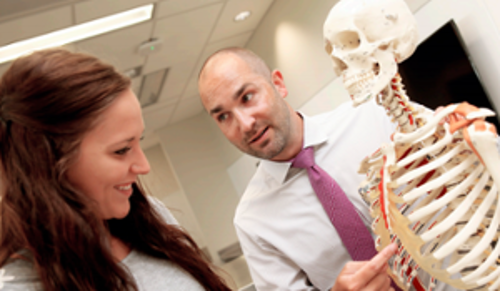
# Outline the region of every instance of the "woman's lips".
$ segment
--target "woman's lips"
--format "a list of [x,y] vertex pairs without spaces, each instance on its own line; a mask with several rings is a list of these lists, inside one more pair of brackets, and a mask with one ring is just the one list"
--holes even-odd
[[121,192],[128,196],[130,196],[131,195],[133,191],[132,186],[133,183],[129,183],[127,184],[123,184],[115,186],[115,190],[116,189]]

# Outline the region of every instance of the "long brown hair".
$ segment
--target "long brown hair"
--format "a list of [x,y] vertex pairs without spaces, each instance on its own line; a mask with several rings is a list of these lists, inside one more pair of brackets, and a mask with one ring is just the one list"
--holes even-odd
[[177,227],[165,223],[152,207],[140,186],[134,184],[130,212],[124,219],[103,221],[94,214],[93,201],[68,182],[66,171],[75,158],[83,135],[93,127],[100,114],[114,101],[116,97],[130,87],[130,80],[120,74],[111,66],[91,56],[59,49],[51,49],[37,52],[14,61],[0,80],[0,160],[1,164],[0,239],[0,266],[6,265],[19,250],[28,250],[32,257],[33,264],[45,290],[137,290],[137,286],[129,273],[112,257],[106,234],[109,232],[133,248],[153,256],[170,260],[188,272],[207,290],[229,290],[204,259],[200,250],[189,236]]

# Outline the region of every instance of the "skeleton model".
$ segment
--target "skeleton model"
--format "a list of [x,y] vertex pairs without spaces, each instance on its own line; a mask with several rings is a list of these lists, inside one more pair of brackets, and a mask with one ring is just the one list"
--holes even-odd
[[397,70],[397,64],[410,56],[415,51],[418,36],[414,18],[403,0],[341,0],[330,12],[324,26],[326,49],[332,60],[337,74],[342,76],[344,84],[356,106],[374,97],[398,125],[390,144],[386,144],[362,162],[359,172],[367,174],[367,178],[360,189],[360,193],[369,204],[374,218],[373,229],[378,237],[376,241],[379,250],[394,241],[399,247],[398,253],[390,263],[391,275],[402,289],[432,290],[438,280],[460,289],[481,289],[498,290],[500,285],[500,242],[498,244],[500,215],[498,191],[500,180],[500,158],[496,147],[497,129],[484,121],[484,117],[494,115],[490,110],[476,108],[466,103],[449,106],[437,113],[410,102],[404,91]]

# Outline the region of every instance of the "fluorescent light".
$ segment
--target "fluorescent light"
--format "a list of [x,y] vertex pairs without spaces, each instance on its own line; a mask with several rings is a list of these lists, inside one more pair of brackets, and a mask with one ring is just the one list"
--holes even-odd
[[141,87],[139,94],[139,99],[140,103],[143,108],[149,105],[156,103],[158,100],[170,68],[166,68],[155,72],[150,73],[144,76],[142,80]]
[[234,17],[234,21],[238,22],[246,20],[251,14],[251,11],[243,11],[239,13]]
[[18,57],[32,52],[38,50],[61,46],[70,43],[75,42],[122,28],[151,19],[154,5],[150,4],[123,12],[98,19],[57,31],[0,47],[0,64],[10,61]]

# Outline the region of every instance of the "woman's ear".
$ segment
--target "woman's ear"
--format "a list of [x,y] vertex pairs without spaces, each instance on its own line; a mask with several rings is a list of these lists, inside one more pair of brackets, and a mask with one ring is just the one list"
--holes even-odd
[[285,85],[284,80],[282,74],[279,70],[275,69],[277,70],[273,70],[271,74],[271,79],[272,83],[275,87],[277,91],[281,96],[283,98],[284,98],[288,95],[288,91]]

